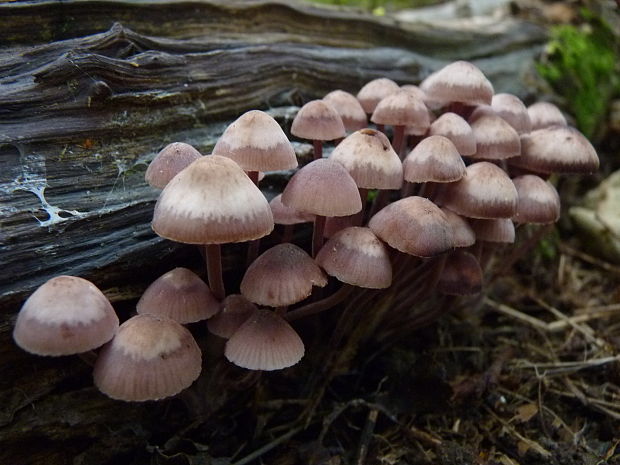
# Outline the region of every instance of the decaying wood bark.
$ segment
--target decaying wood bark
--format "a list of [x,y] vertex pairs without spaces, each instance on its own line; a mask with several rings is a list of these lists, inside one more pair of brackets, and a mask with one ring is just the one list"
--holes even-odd
[[[149,161],[166,143],[185,140],[207,154],[229,121],[250,108],[269,109],[286,129],[299,104],[337,88],[355,92],[368,80],[385,75],[401,83],[415,83],[447,61],[467,58],[482,68],[498,89],[527,97],[531,90],[524,78],[545,37],[535,26],[505,20],[483,31],[470,27],[443,29],[421,24],[402,24],[352,13],[277,2],[161,1],[151,2],[50,1],[0,4],[0,264],[0,438],[2,463],[30,463],[18,460],[21,447],[36,437],[45,438],[31,454],[48,463],[68,463],[66,458],[90,451],[83,463],[101,463],[94,458],[114,441],[120,441],[119,450],[131,449],[132,441],[145,441],[150,432],[128,433],[133,421],[154,415],[147,408],[108,401],[93,390],[86,369],[76,361],[37,359],[16,349],[10,337],[12,321],[25,294],[57,273],[87,276],[119,301],[136,295],[154,277],[172,265],[163,263],[178,248],[156,237],[150,230],[151,211],[158,192],[144,184],[143,175]],[[276,176],[267,179],[267,189],[278,190],[280,179]]]

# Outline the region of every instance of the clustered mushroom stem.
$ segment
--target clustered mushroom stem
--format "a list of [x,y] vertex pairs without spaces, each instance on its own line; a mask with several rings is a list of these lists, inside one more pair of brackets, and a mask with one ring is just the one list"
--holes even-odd
[[222,274],[221,255],[221,248],[219,244],[208,244],[205,246],[207,265],[207,270],[209,285],[214,296],[219,300],[223,300],[225,296],[225,288]]
[[314,160],[321,159],[323,156],[322,141],[320,140],[313,140],[314,158]]
[[402,125],[396,125],[393,129],[393,138],[392,145],[394,150],[398,156],[402,159],[403,146],[404,138],[404,131],[405,127]]
[[447,260],[448,254],[446,252],[440,256],[436,257],[425,263],[430,264],[430,268],[422,279],[416,280],[415,289],[393,312],[396,313],[403,310],[406,311],[408,307],[410,307],[429,296],[434,290],[441,276]]
[[321,248],[323,244],[323,234],[325,226],[326,216],[316,215],[314,223],[314,226],[312,242],[312,256],[314,259]]
[[247,251],[246,262],[246,268],[257,258],[260,246],[260,239],[256,239],[249,242]]
[[258,186],[259,182],[259,172],[257,171],[248,171],[247,174],[251,181],[257,186]]
[[347,284],[343,284],[341,288],[333,294],[325,298],[315,302],[307,304],[289,312],[283,317],[289,322],[327,310],[342,302],[353,290],[354,286]]
[[283,243],[292,242],[294,235],[294,229],[295,225],[291,224],[288,224],[283,226],[282,240],[280,241]]
[[354,215],[352,226],[361,226],[364,222],[364,217],[366,209],[366,205],[368,196],[368,189],[363,188],[359,188],[359,191],[362,204],[362,208],[361,211]]
[[90,351],[79,353],[77,354],[80,359],[90,366],[93,367],[97,359],[97,354],[94,350],[90,350]]
[[530,250],[539,243],[542,238],[551,231],[555,224],[548,224],[541,227],[538,227],[536,231],[530,236],[505,259],[502,266],[494,275],[491,279],[492,281],[504,274],[521,258]]

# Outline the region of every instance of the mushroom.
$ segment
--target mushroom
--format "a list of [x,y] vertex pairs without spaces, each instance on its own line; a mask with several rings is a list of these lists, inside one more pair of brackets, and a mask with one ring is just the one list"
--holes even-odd
[[291,128],[291,133],[296,136],[302,138],[312,140],[314,149],[314,160],[322,159],[322,141],[326,141],[343,138],[346,134],[344,126],[341,118],[337,111],[328,102],[321,100],[314,100],[305,104],[298,112],[293,121]]
[[162,190],[174,176],[194,161],[202,156],[193,146],[182,142],[174,142],[163,148],[151,162],[148,167],[145,174],[145,180],[151,186]]

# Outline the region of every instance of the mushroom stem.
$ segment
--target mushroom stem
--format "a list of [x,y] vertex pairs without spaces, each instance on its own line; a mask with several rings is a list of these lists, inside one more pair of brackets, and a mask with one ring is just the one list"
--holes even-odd
[[353,290],[354,286],[347,284],[343,284],[341,288],[333,294],[323,299],[303,306],[289,312],[284,315],[285,319],[290,322],[308,316],[324,311],[333,307],[343,301]]
[[323,244],[323,236],[326,218],[325,216],[317,215],[315,216],[314,226],[312,242],[312,257],[315,258],[317,253],[321,248]]
[[208,278],[209,285],[213,294],[217,300],[223,300],[225,296],[225,288],[222,274],[221,257],[221,249],[220,244],[206,244],[205,246]]
[[405,127],[402,125],[396,125],[393,129],[393,138],[392,145],[394,150],[398,156],[402,159],[403,146],[404,138],[404,131]]
[[295,225],[291,224],[288,224],[283,226],[282,238],[281,242],[283,243],[292,242],[294,235],[294,229]]
[[323,141],[317,140],[313,140],[314,156],[314,160],[321,159],[323,155],[322,142]]
[[362,208],[361,211],[354,215],[352,225],[355,226],[361,226],[364,222],[364,218],[366,207],[367,200],[368,196],[368,189],[363,188],[359,188],[359,191],[362,204]]
[[97,354],[93,349],[89,351],[77,354],[79,358],[91,367],[93,367],[97,359]]
[[278,307],[275,309],[275,313],[281,316],[284,316],[287,312],[289,307],[287,304],[286,306],[282,306]]
[[551,231],[555,224],[551,223],[537,228],[537,230],[521,244],[516,248],[512,252],[503,262],[501,267],[492,277],[490,281],[492,281],[504,274],[521,258],[527,253],[547,234]]
[[258,186],[259,182],[259,172],[257,171],[250,171],[246,172],[248,176],[255,185]]

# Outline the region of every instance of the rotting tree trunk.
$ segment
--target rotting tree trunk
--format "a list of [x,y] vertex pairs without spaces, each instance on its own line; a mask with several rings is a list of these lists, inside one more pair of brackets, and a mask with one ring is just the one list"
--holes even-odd
[[[102,398],[91,386],[88,370],[75,361],[35,358],[16,349],[10,337],[13,318],[24,296],[50,277],[60,274],[80,275],[93,280],[118,302],[133,299],[150,280],[171,267],[172,251],[188,260],[193,251],[157,238],[150,229],[151,212],[158,192],[144,184],[143,175],[149,161],[167,142],[186,141],[207,154],[230,119],[251,108],[269,109],[286,129],[299,104],[338,88],[355,92],[368,80],[385,75],[401,83],[415,83],[447,61],[462,59],[475,61],[499,89],[525,96],[531,91],[522,80],[545,36],[534,26],[509,21],[495,24],[492,31],[455,30],[416,24],[402,24],[346,12],[271,2],[133,2],[44,2],[0,4],[0,263],[0,423],[1,463],[34,463],[43,456],[47,464],[71,462],[68,458],[84,453],[84,463],[105,463],[109,444],[115,443],[119,452],[141,448],[154,431],[138,431],[131,426],[164,411],[162,407],[128,406]],[[29,451],[31,462],[18,460],[21,449],[36,437],[44,439]],[[277,191],[283,181],[274,176],[264,183]]]

